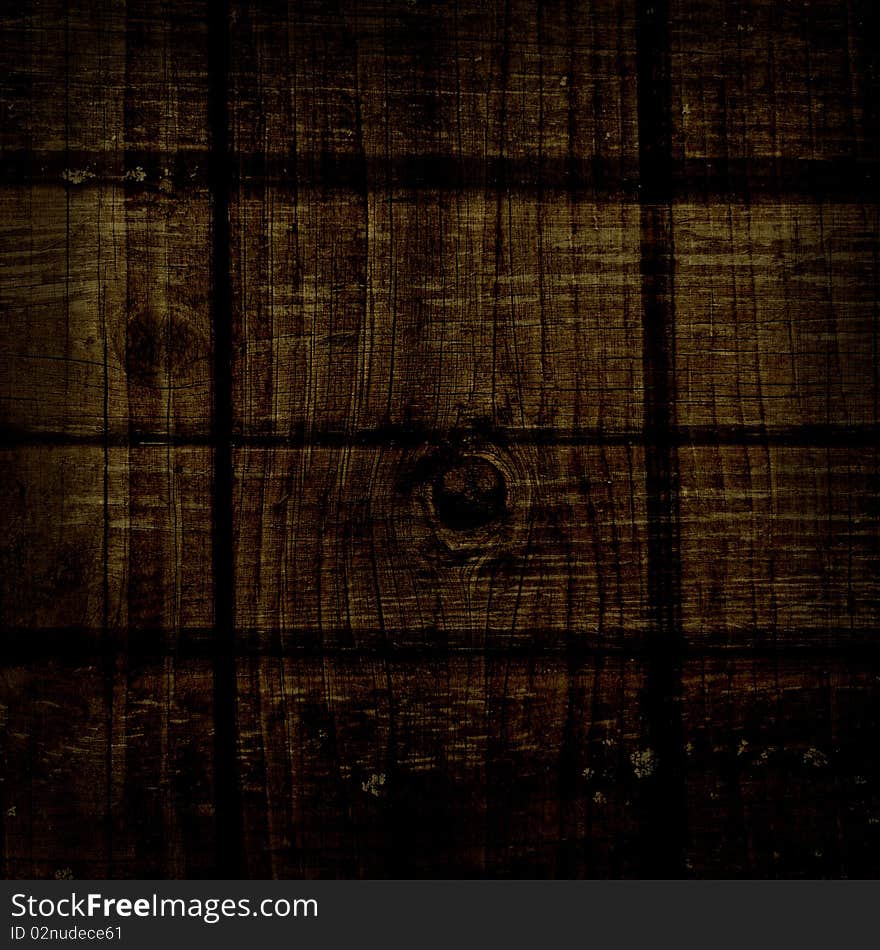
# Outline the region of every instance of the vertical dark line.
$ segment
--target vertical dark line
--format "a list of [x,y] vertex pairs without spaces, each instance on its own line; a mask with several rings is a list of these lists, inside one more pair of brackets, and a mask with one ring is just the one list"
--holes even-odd
[[648,605],[652,631],[642,709],[646,730],[646,740],[657,760],[647,788],[646,817],[643,833],[645,876],[660,878],[685,876],[686,829],[685,768],[681,698],[682,686],[681,571],[678,516],[678,455],[673,433],[675,425],[674,283],[674,240],[672,224],[672,186],[671,71],[667,0],[637,0],[637,46],[641,268],[643,307],[644,428],[657,436],[645,446],[648,535]]
[[232,305],[230,231],[229,219],[231,176],[228,99],[229,91],[229,0],[212,0],[208,7],[209,126],[211,139],[210,183],[213,211],[213,279],[212,312],[214,365],[213,416],[214,453],[212,563],[214,591],[214,770],[217,864],[216,877],[234,879],[241,877],[242,863],[241,816],[237,753],[233,543],[232,384]]

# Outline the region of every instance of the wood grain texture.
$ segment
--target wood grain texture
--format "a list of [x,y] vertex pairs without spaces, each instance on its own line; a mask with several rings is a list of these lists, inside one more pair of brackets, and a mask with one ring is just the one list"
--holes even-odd
[[[203,0],[184,0],[171,6],[151,0],[28,0],[3,6],[3,43],[0,127],[4,167],[32,179],[59,178],[67,170],[97,177],[107,175],[141,181],[137,166],[151,179],[156,172],[167,176],[177,156],[202,155],[207,146],[207,3]],[[154,168],[143,166],[152,154]]]
[[644,672],[636,661],[608,658],[592,664],[549,658],[486,657],[478,655],[420,661],[254,659],[240,665],[241,718],[247,873],[253,877],[383,877],[484,876],[501,877],[636,876],[641,869],[640,841],[656,765],[653,750],[645,747],[640,702]]
[[473,191],[371,191],[365,200],[355,192],[302,191],[294,196],[276,189],[243,192],[234,209],[235,285],[239,341],[235,399],[238,432],[281,434],[366,431],[385,425],[419,427],[438,432],[484,425],[514,429],[636,431],[642,422],[641,318],[638,294],[638,209],[629,203],[604,205],[556,193],[553,197]]
[[84,183],[0,188],[0,210],[9,220],[0,248],[2,328],[0,332],[0,377],[2,381],[2,423],[18,432],[86,437],[108,435],[119,441],[132,432],[203,436],[210,430],[211,334],[208,312],[210,285],[205,256],[209,245],[208,198],[204,191],[192,190],[175,197],[137,183],[107,185]]
[[451,464],[473,457],[487,459],[505,475],[507,498],[504,512],[484,526],[449,526],[438,509],[434,488],[438,471],[449,462],[443,452],[390,448],[240,450],[236,457],[238,624],[266,645],[279,635],[287,647],[343,646],[502,647],[525,645],[635,646],[648,630],[645,609],[645,511],[639,488],[644,477],[640,452],[620,447],[512,447],[464,446]]
[[19,631],[54,632],[60,639],[66,629],[73,635],[108,633],[119,647],[138,647],[138,636],[151,631],[173,646],[181,630],[212,626],[212,587],[210,571],[210,452],[202,448],[161,446],[101,449],[89,446],[42,446],[4,450],[3,506],[7,511],[6,534],[0,547],[4,626]]
[[683,621],[689,644],[770,645],[781,641],[790,646],[874,643],[878,626],[877,573],[880,538],[877,521],[878,461],[876,449],[728,446],[712,448],[690,448],[681,452],[681,508]]
[[330,8],[317,0],[268,8],[236,0],[232,5],[232,123],[236,153],[247,171],[249,160],[268,161],[303,180],[330,182],[338,175],[362,174],[352,162],[366,162],[371,186],[393,184],[413,160],[417,168],[428,158],[431,170],[443,176],[442,166],[450,162],[479,176],[474,184],[491,186],[497,158],[534,172],[549,166],[560,181],[559,165],[607,165],[617,179],[635,171],[636,152],[634,4],[627,0],[602,0],[584,7],[568,3],[504,2],[412,5],[404,2],[342,2]]
[[876,345],[878,330],[878,205],[773,202],[756,205],[725,204],[677,205],[673,211],[675,250],[677,418],[682,425],[742,425],[781,429],[799,426],[878,424],[878,368]]
[[0,726],[4,766],[4,877],[17,878],[200,877],[214,865],[213,792],[210,740],[212,729],[210,666],[203,661],[119,661],[115,664],[45,659],[38,664],[7,666],[0,674]]
[[106,433],[124,438],[130,430],[204,436],[210,428],[210,207],[204,181],[208,136],[205,4],[183,2],[172,11],[162,4],[77,2],[69,4],[28,4],[4,20],[7,85],[0,89],[3,104],[2,165],[9,185],[0,189],[0,211],[9,222],[0,245],[2,328],[0,362],[2,424],[17,430],[84,436]]
[[876,12],[870,2],[826,0],[782,3],[765,0],[719,3],[712,0],[670,0],[675,130],[675,148],[677,155],[736,161],[852,158],[877,160],[880,130],[877,120],[877,79],[870,64],[876,62]]
[[0,507],[0,740],[3,867],[6,877],[840,877],[877,876],[877,504],[880,67],[876,11],[868,0],[490,0],[489,4],[363,0],[251,3],[246,0],[30,0],[0,9]]

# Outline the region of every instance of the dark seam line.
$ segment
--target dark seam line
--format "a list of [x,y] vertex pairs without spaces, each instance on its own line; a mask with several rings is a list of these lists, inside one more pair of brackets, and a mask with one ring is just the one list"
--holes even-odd
[[208,35],[209,99],[209,126],[211,138],[210,185],[213,208],[213,276],[212,313],[214,363],[213,424],[214,452],[214,476],[212,490],[212,569],[214,588],[214,659],[213,682],[214,718],[214,765],[217,878],[240,879],[242,866],[241,805],[237,759],[236,674],[234,615],[232,418],[232,307],[230,230],[229,219],[230,197],[229,117],[228,108],[230,54],[228,29],[229,0],[216,0],[209,6]]
[[[264,153],[230,153],[229,180],[232,190],[251,190],[271,187],[281,191],[313,188],[360,191],[365,177],[402,190],[437,192],[492,188],[528,194],[578,191],[586,200],[616,198],[638,202],[643,193],[634,161],[564,156],[519,159],[477,156],[461,159],[438,154],[366,159],[346,153],[301,153],[297,162]],[[676,201],[707,201],[725,197],[732,201],[819,199],[831,203],[862,203],[875,199],[880,182],[877,161],[870,159],[731,159],[721,154],[698,158],[670,158],[669,196]],[[0,157],[0,183],[7,185],[51,184],[77,190],[123,186],[128,192],[150,194],[169,184],[189,190],[206,186],[205,166],[210,163],[210,154],[198,148],[172,154],[151,150],[135,149],[101,155],[81,150],[66,154],[23,149],[5,151]],[[61,175],[71,162],[89,170],[93,177],[79,185],[67,184]]]
[[680,878],[686,876],[686,813],[685,762],[681,703],[682,679],[681,570],[678,517],[678,452],[672,435],[675,423],[674,304],[673,300],[674,254],[672,225],[673,169],[671,150],[671,90],[667,0],[638,0],[636,23],[640,192],[641,202],[641,269],[643,308],[643,362],[644,428],[657,436],[645,449],[648,546],[648,605],[652,631],[642,703],[646,742],[657,762],[646,791],[647,816],[643,829],[645,875],[656,878]]

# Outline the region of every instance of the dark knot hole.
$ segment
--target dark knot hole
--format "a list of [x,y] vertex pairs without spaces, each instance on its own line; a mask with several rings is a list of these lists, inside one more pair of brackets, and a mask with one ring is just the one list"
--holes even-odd
[[452,530],[465,531],[480,528],[499,518],[506,511],[507,489],[503,474],[497,467],[483,457],[469,456],[450,462],[437,473],[433,487],[433,500],[436,513],[441,523]]

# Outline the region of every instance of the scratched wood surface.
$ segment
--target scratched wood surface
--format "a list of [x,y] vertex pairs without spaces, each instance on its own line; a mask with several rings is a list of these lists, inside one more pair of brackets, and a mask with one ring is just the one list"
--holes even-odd
[[0,535],[0,824],[6,877],[874,877],[880,872],[880,764],[878,760],[878,419],[880,28],[871,0],[496,0],[473,2],[29,0],[0,6]]

